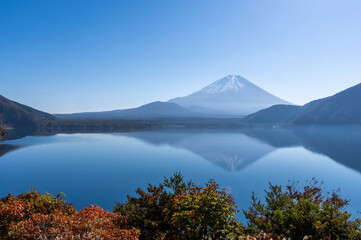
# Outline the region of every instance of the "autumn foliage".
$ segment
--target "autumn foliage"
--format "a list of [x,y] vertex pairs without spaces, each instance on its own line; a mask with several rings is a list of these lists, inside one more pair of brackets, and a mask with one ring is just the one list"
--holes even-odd
[[127,223],[125,218],[119,214],[105,211],[98,206],[93,205],[83,209],[79,212],[71,205],[66,203],[60,195],[54,197],[49,194],[40,194],[34,190],[28,193],[22,194],[16,197],[10,195],[0,200],[0,239],[82,239],[119,239],[134,240],[139,238],[139,232],[131,227],[127,227]]
[[218,186],[215,181],[211,180],[204,185],[197,185],[191,182],[185,182],[179,173],[169,178],[165,178],[163,183],[158,185],[151,185],[145,190],[138,188],[136,197],[128,197],[126,203],[117,203],[112,212],[104,210],[98,206],[92,205],[78,211],[70,204],[65,202],[61,194],[54,196],[47,193],[41,194],[34,190],[15,197],[10,194],[4,198],[0,199],[0,240],[18,239],[25,240],[36,239],[40,240],[49,239],[69,239],[78,240],[82,239],[167,240],[193,240],[244,239],[323,239],[327,240],[340,239],[361,240],[361,220],[357,218],[352,218],[351,214],[344,209],[348,204],[348,200],[342,199],[337,191],[328,193],[314,180],[302,188],[295,183],[284,187],[271,184],[263,202],[253,195],[250,208],[242,211],[248,221],[248,225],[244,226],[236,219],[237,207],[231,194]]
[[165,178],[164,183],[157,186],[149,184],[147,192],[141,189],[137,189],[138,198],[128,196],[128,201],[124,204],[118,202],[113,211],[120,213],[128,218],[130,224],[141,231],[140,239],[178,240],[195,239],[199,240],[206,239],[233,239],[240,234],[241,224],[236,220],[235,213],[238,211],[232,196],[224,189],[220,189],[214,180],[210,180],[205,186],[200,185],[198,186],[190,182],[184,182],[183,177],[179,174],[175,174],[172,178]]

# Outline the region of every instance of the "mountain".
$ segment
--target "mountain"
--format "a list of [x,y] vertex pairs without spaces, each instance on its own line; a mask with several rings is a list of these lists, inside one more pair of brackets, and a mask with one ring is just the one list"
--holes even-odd
[[91,112],[68,114],[55,114],[59,119],[74,120],[108,120],[133,119],[180,118],[188,117],[186,118],[229,117],[239,117],[276,104],[289,104],[289,103],[276,97],[253,84],[242,77],[229,75],[198,91],[186,97],[176,98],[172,99],[167,102],[153,102],[136,108],[98,112]]
[[340,92],[332,96],[316,100],[306,104],[304,106],[276,105],[249,115],[244,118],[244,121],[250,123],[270,124],[283,123],[290,123],[302,125],[323,124],[354,124],[361,125],[361,83],[359,84]]
[[163,102],[157,101],[135,108],[129,109],[98,112],[75,113],[73,114],[56,114],[54,115],[60,119],[73,120],[106,120],[129,119],[144,119],[148,118],[151,119],[156,118],[179,117],[186,117],[197,116],[187,109],[178,105],[174,103],[168,102]]
[[305,105],[304,108],[304,113],[293,122],[296,124],[361,124],[361,83],[336,94],[330,97],[315,101]]
[[176,103],[192,111],[222,116],[243,116],[277,104],[291,104],[269,93],[240,76],[229,75],[196,92],[185,97],[180,97],[169,100],[169,102]]
[[10,100],[0,95],[0,125],[4,127],[27,128],[34,128],[46,124],[50,122],[56,122],[57,118],[49,114],[32,108]]
[[268,108],[264,109],[252,114],[246,116],[244,119],[245,122],[257,124],[267,124],[284,123],[288,123],[292,121],[297,116],[296,112],[301,108],[301,106],[291,105],[275,105]]

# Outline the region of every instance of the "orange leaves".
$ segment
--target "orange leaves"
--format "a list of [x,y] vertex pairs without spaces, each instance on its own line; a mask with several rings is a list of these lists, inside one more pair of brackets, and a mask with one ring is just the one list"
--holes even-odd
[[65,204],[64,200],[60,198],[55,198],[48,194],[40,194],[34,191],[26,194],[22,194],[17,197],[9,196],[0,200],[0,239],[95,239],[113,239],[136,240],[139,236],[139,232],[131,227],[126,228],[126,219],[118,213],[114,213],[104,210],[98,206],[94,205],[85,208],[78,212],[73,206]]
[[0,216],[11,216],[15,218],[21,218],[24,214],[24,212],[30,209],[30,204],[25,201],[21,200],[14,199],[12,202],[8,202],[0,205],[1,206],[0,211]]
[[95,205],[91,205],[91,206],[83,209],[79,212],[74,220],[77,223],[74,227],[73,231],[84,236],[95,236],[106,239],[136,239],[139,234],[136,230],[132,229],[121,229],[119,224],[125,221],[124,217],[117,213],[113,213],[108,211],[104,211],[101,207]]

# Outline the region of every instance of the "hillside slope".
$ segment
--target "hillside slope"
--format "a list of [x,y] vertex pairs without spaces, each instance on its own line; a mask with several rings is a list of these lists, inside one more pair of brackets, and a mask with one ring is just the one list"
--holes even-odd
[[50,114],[34,109],[30,107],[10,100],[0,95],[0,124],[4,127],[27,128],[32,128],[46,124],[50,122],[58,122],[57,118]]
[[291,122],[297,116],[295,113],[296,111],[301,109],[302,107],[301,106],[289,105],[275,105],[265,109],[261,110],[255,113],[248,115],[243,119],[245,122],[259,124],[265,124],[286,123]]
[[361,82],[360,84],[353,86],[332,96],[310,102],[302,106],[282,105],[278,105],[267,108],[246,116],[243,120],[248,123],[269,124],[281,124],[286,123],[290,124],[307,125],[325,124],[329,125],[336,124],[352,124],[361,125]]
[[293,122],[296,124],[361,124],[361,83],[338,93],[332,96],[309,103],[304,106],[304,113]]

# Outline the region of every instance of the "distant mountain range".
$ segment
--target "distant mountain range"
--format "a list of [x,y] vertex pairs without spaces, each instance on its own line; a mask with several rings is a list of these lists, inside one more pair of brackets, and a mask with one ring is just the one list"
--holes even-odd
[[98,112],[77,113],[71,114],[55,114],[56,117],[60,119],[75,120],[105,120],[128,119],[138,119],[147,118],[149,119],[170,117],[193,117],[198,115],[192,112],[185,108],[177,104],[169,102],[163,102],[157,101],[135,108],[129,109]]
[[329,97],[313,101],[303,106],[283,105],[276,105],[249,115],[244,118],[244,121],[249,123],[266,124],[273,124],[284,123],[308,125],[313,124],[354,124],[361,125],[361,83]]
[[177,117],[222,117],[224,118],[235,117],[239,118],[254,112],[271,106],[277,104],[291,104],[267,92],[240,76],[229,75],[194,93],[188,96],[171,99],[167,102],[155,102],[144,105],[137,108],[102,112],[95,112],[68,114],[55,114],[55,116],[61,119],[83,120],[96,119],[111,119],[148,118],[146,119]]
[[[52,115],[15,102],[0,96],[0,126],[7,128],[35,128],[39,126],[58,127],[66,128],[66,130],[77,129],[96,129],[100,131],[104,130],[104,121],[108,121],[105,127],[109,130],[115,129],[152,129],[167,126],[167,121],[184,126],[193,125],[206,125],[212,121],[212,126],[218,123],[223,126],[229,124],[236,126],[254,124],[270,124],[274,125],[287,124],[302,124],[306,125],[319,124],[354,124],[361,125],[361,83],[332,96],[313,101],[303,106],[293,105],[263,90],[240,76],[229,75],[194,93],[185,97],[171,99],[167,102],[153,102],[136,108],[110,111]],[[143,121],[135,124],[138,120]],[[158,120],[159,124],[155,124]]]
[[[8,132],[15,132],[10,135],[19,136],[26,136],[41,133],[48,134],[54,132],[101,132],[122,131],[151,130],[158,129],[162,126],[157,123],[128,120],[116,121],[104,121],[100,120],[96,121],[79,121],[61,120],[53,115],[43,112],[22,104],[10,100],[0,95],[0,140],[4,139],[3,127]],[[6,136],[8,139],[9,135]]]

